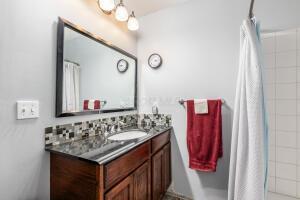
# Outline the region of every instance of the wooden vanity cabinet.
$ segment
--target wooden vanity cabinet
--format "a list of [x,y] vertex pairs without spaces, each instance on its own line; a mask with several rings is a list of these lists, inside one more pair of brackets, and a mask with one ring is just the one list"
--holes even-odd
[[133,177],[134,176],[130,175],[113,188],[107,193],[105,195],[105,199],[108,200],[132,200],[134,197],[134,184]]
[[171,145],[169,142],[163,149],[163,188],[164,194],[167,191],[170,185],[172,180],[171,179]]
[[154,200],[158,200],[162,198],[163,196],[163,157],[163,150],[161,150],[155,154],[152,158],[152,199]]
[[151,165],[150,161],[148,161],[140,167],[135,171],[133,175],[134,193],[134,200],[150,200],[151,198]]
[[108,190],[117,183],[126,177],[140,166],[149,159],[149,158],[151,154],[150,143],[149,141],[135,148],[129,152],[118,158],[104,165],[104,172],[105,188],[106,192]]
[[140,167],[136,170],[135,170],[133,174],[129,176],[122,181],[111,189],[110,191],[105,194],[105,199],[108,200],[150,200],[151,196],[151,187],[150,165],[148,161],[145,163]]
[[66,200],[70,199],[83,200],[161,200],[171,182],[171,168],[170,155],[171,151],[170,140],[170,132],[166,131],[153,139],[149,140],[130,151],[112,161],[103,165],[97,165],[97,164],[58,154],[52,153],[50,158],[51,172],[50,178],[51,185],[50,194],[52,200]]
[[170,148],[170,143],[168,143],[168,144],[164,146],[164,148],[157,152],[152,158],[152,199],[154,200],[158,200],[162,199],[162,198],[170,185],[171,181],[171,171]]

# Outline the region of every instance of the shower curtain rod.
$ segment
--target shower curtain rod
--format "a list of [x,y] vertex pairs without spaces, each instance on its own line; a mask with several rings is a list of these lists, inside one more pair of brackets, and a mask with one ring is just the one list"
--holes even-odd
[[254,17],[253,10],[255,0],[251,0],[250,8],[249,13],[249,18],[252,19]]
[[75,64],[75,65],[80,66],[80,64],[70,60],[66,59],[63,60],[66,62],[67,62]]

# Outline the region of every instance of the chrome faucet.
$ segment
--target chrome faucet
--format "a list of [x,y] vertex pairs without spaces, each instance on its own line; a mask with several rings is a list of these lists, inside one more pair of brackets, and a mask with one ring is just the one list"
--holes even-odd
[[110,128],[110,132],[113,133],[117,132],[116,131],[115,128],[116,124],[112,124]]
[[125,125],[125,123],[121,121],[118,121],[118,127],[117,131],[119,132],[122,131],[121,127]]
[[[110,132],[114,133],[117,132],[121,132],[122,131],[121,127],[125,125],[125,123],[121,121],[117,121],[117,123],[112,124],[110,131]],[[117,125],[117,130],[116,128]]]
[[101,128],[102,132],[104,132],[104,136],[105,138],[109,135],[108,126],[109,125],[103,124]]
[[[121,127],[125,125],[127,123],[125,123],[121,121],[116,121],[118,122],[113,123],[110,125],[103,124],[101,128],[102,132],[104,133],[104,137],[108,137],[109,135],[110,134],[120,132],[122,131]],[[117,129],[116,127],[117,125]]]

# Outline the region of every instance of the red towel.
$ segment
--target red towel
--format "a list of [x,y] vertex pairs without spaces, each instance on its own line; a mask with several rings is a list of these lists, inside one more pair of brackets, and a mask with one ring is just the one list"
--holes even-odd
[[[100,100],[95,100],[94,103],[94,110],[99,110],[101,108],[101,104]],[[86,110],[90,110],[88,107],[89,101],[90,100],[84,100],[83,109]]]
[[95,100],[94,103],[94,108],[95,110],[99,110],[101,106],[100,101],[101,100]]
[[207,172],[216,172],[217,160],[223,156],[222,143],[222,118],[221,114],[222,100],[208,100],[208,114],[195,114],[194,107],[194,100],[187,100],[187,143],[189,155],[189,168],[197,170]]
[[89,100],[84,100],[83,108],[84,110],[88,110],[88,104]]

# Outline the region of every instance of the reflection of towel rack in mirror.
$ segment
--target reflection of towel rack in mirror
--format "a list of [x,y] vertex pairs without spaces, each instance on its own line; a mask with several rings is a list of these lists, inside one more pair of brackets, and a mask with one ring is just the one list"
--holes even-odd
[[100,101],[101,107],[104,107],[107,103],[107,101],[105,99],[104,101]]
[[[178,101],[180,105],[181,104],[183,107],[184,105],[184,103],[188,100],[181,99]],[[223,99],[221,99],[223,105],[224,103],[225,105],[225,100]]]

